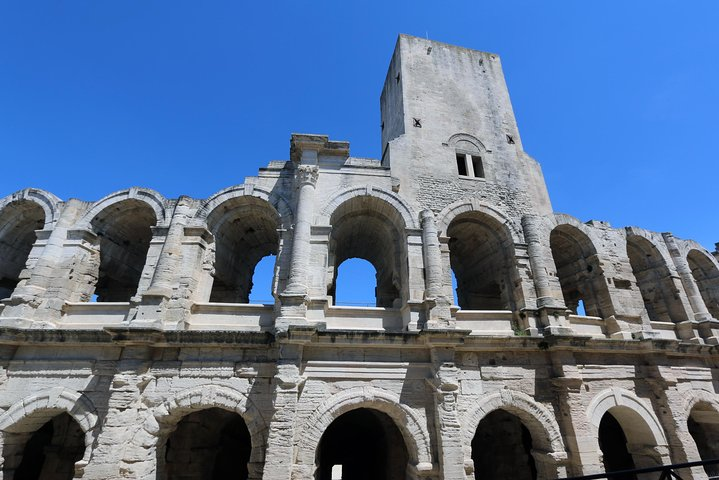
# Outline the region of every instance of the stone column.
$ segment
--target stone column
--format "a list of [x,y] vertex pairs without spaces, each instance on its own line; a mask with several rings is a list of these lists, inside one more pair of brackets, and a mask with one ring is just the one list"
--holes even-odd
[[166,238],[161,254],[158,260],[150,286],[144,295],[161,295],[168,298],[171,296],[173,288],[177,286],[177,278],[182,260],[182,244],[185,236],[184,230],[192,213],[192,200],[186,196],[182,196],[175,207]]
[[451,303],[443,293],[443,273],[440,243],[434,215],[430,210],[423,210],[420,215],[421,224],[425,278],[425,301],[427,305],[428,313],[427,328],[448,328],[452,326],[450,307]]
[[295,419],[300,387],[304,380],[300,373],[300,367],[302,352],[302,345],[292,344],[282,342],[280,346],[280,355],[274,380],[275,389],[273,396],[274,413],[270,422],[264,469],[262,477],[265,480],[289,480],[292,476],[294,453]]
[[438,435],[438,440],[440,476],[443,480],[466,480],[462,431],[457,412],[457,397],[459,386],[459,371],[454,362],[455,352],[453,348],[434,348],[431,353],[435,371],[434,378],[427,380],[434,390],[435,416],[435,424]]
[[551,258],[551,250],[542,241],[540,226],[541,219],[533,216],[523,216],[522,221],[522,226],[527,246],[527,253],[538,298],[536,302],[540,320],[545,328],[545,332],[556,335],[571,335],[573,332],[566,316],[566,308],[563,298],[557,298],[554,292],[562,292],[557,277],[549,277],[547,260]]
[[319,173],[318,167],[314,165],[297,165],[296,170],[296,183],[299,191],[295,216],[295,221],[292,244],[292,256],[290,262],[290,273],[288,285],[284,292],[280,294],[281,302],[281,315],[277,320],[277,329],[286,329],[290,323],[305,323],[308,293],[308,278],[311,256],[311,246],[310,242],[315,188]]
[[315,187],[318,177],[318,166],[301,165],[297,167],[296,180],[299,189],[294,230],[289,283],[284,293],[291,294],[306,294],[308,290],[308,281],[307,277],[309,269],[311,248],[310,241]]
[[148,327],[161,328],[165,311],[167,307],[167,301],[172,297],[173,291],[179,284],[179,278],[182,262],[182,253],[185,228],[191,215],[192,201],[189,197],[182,196],[176,204],[158,260],[154,270],[150,285],[142,295],[141,302],[131,318],[130,324],[134,327]]
[[568,461],[564,465],[568,470],[567,474],[577,476],[599,473],[604,471],[595,430],[586,414],[587,404],[593,394],[587,399],[585,387],[582,377],[582,370],[577,365],[577,361],[573,353],[569,351],[552,351],[550,355],[552,366],[551,390],[554,396],[557,409],[556,419],[560,427],[565,444],[565,449],[569,456]]
[[699,330],[700,334],[706,343],[719,344],[719,339],[712,331],[712,324],[715,323],[704,302],[697,284],[686,259],[681,253],[672,234],[667,232],[662,234],[673,262],[679,275],[694,314],[694,320],[699,323]]

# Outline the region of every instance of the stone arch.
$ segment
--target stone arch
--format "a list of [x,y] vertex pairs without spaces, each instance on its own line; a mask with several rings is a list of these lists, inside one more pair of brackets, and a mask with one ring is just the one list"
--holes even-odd
[[59,215],[59,209],[62,202],[58,197],[51,193],[41,189],[27,188],[8,195],[0,200],[0,211],[11,203],[23,200],[35,203],[43,209],[45,215],[44,228],[47,229],[56,223]]
[[[685,446],[688,456],[688,461],[705,460],[719,458],[719,396],[710,391],[702,390],[690,390],[685,393],[688,397],[685,402],[683,413],[685,418],[679,424],[677,430]],[[708,465],[703,468],[696,468],[697,476],[701,478],[705,472],[711,479],[719,474],[719,465]]]
[[695,280],[701,296],[709,312],[714,319],[719,319],[719,264],[716,259],[702,248],[690,248],[686,255],[687,262],[690,269]]
[[326,206],[320,212],[316,223],[322,225],[331,225],[330,220],[340,206],[344,204],[351,199],[362,196],[379,199],[388,205],[388,216],[393,217],[399,216],[402,220],[401,228],[407,228],[414,229],[419,228],[419,218],[410,205],[397,195],[386,190],[368,185],[361,187],[350,187],[337,193],[328,201]]
[[445,207],[436,217],[438,221],[437,225],[440,236],[446,236],[448,227],[458,216],[472,212],[476,212],[487,217],[492,219],[499,224],[503,226],[510,238],[516,243],[524,243],[524,238],[521,226],[509,218],[506,214],[499,210],[483,203],[477,198],[459,200]]
[[[241,185],[226,189],[210,198],[198,212],[195,217],[195,221],[204,223],[213,235],[214,271],[204,279],[209,287],[209,301],[224,303],[248,303],[253,286],[253,279],[257,266],[264,257],[275,256],[275,263],[279,257],[281,245],[280,231],[291,229],[292,214],[286,201],[268,191],[257,188],[251,185]],[[276,291],[276,286],[273,280],[271,292],[274,297]]]
[[85,450],[82,459],[76,463],[76,468],[82,469],[88,464],[91,457],[94,438],[94,430],[98,422],[98,414],[92,401],[86,395],[61,387],[44,390],[16,402],[0,415],[0,429],[3,433],[3,454],[9,436],[27,434],[34,432],[60,413],[66,412],[80,427],[84,433]]
[[662,262],[666,265],[668,269],[672,270],[674,269],[674,265],[662,237],[658,235],[639,227],[626,227],[625,230],[627,239],[632,238],[643,239],[655,249],[660,256]]
[[683,410],[684,414],[684,420],[687,420],[695,406],[699,404],[705,404],[719,414],[719,396],[707,390],[689,390],[683,393],[687,396],[685,401]]
[[409,261],[406,229],[414,220],[409,217],[413,212],[404,209],[398,199],[385,192],[372,190],[371,186],[347,190],[336,197],[325,210],[322,215],[329,214],[328,222],[332,227],[329,234],[328,268],[329,272],[326,283],[327,294],[335,299],[336,295],[339,267],[346,260],[353,258],[363,259],[371,263],[376,272],[375,303],[377,307],[398,308],[409,298]]
[[[638,431],[638,440],[652,442],[656,445],[661,445],[665,446],[668,444],[666,436],[662,427],[658,419],[650,407],[630,391],[620,388],[608,388],[596,395],[589,405],[587,412],[587,417],[592,425],[598,428],[602,418],[605,413],[614,407],[624,407],[637,415],[644,423]],[[636,423],[637,418],[631,420],[631,423]],[[619,422],[623,419],[618,418]]]
[[457,302],[460,308],[470,310],[519,310],[523,297],[522,284],[516,262],[515,242],[509,228],[494,217],[478,210],[468,210],[455,216],[446,229],[448,240],[450,266],[456,277],[457,288],[456,292]]
[[141,288],[142,275],[147,265],[147,260],[154,234],[153,227],[164,225],[168,219],[164,207],[164,199],[152,190],[133,188],[114,193],[95,203],[79,222],[78,228],[88,230],[95,234],[94,240],[95,246],[93,261],[87,263],[82,269],[97,280],[83,285],[88,291],[80,292],[82,297],[89,299],[95,294],[98,302],[128,302]]
[[486,152],[487,150],[484,144],[476,137],[470,134],[464,133],[457,133],[448,138],[445,145],[455,148],[460,142],[466,142],[471,144],[478,150],[482,152]]
[[410,464],[416,469],[418,476],[425,476],[432,472],[433,468],[429,433],[420,416],[411,408],[403,404],[398,396],[388,391],[373,387],[353,387],[333,395],[322,402],[312,413],[306,421],[299,440],[297,458],[295,469],[311,477],[314,468],[316,452],[323,434],[333,421],[345,413],[358,408],[365,408],[377,410],[389,416],[396,424],[403,436],[407,449]]
[[161,194],[151,189],[135,187],[118,191],[111,194],[94,203],[77,224],[77,229],[92,229],[91,225],[94,219],[105,209],[126,200],[135,200],[147,204],[154,212],[158,226],[165,226],[168,220],[166,212],[166,200]]
[[584,224],[579,223],[576,219],[567,215],[556,215],[557,221],[549,234],[549,245],[557,275],[562,289],[562,293],[567,307],[577,313],[577,306],[581,300],[585,307],[587,315],[607,318],[614,314],[614,309],[602,266],[603,262],[594,242]]
[[530,432],[533,440],[538,448],[547,453],[552,453],[559,458],[566,457],[565,447],[559,426],[552,412],[545,406],[537,402],[530,396],[521,392],[506,389],[499,392],[484,396],[464,415],[462,423],[465,452],[465,461],[471,458],[471,454],[468,450],[480,422],[485,416],[493,411],[501,409],[513,414],[520,418]]
[[293,212],[287,200],[282,196],[269,190],[250,184],[241,184],[224,189],[214,194],[203,202],[194,217],[201,221],[206,222],[211,215],[222,205],[229,201],[240,197],[249,196],[256,197],[265,201],[276,211],[279,216],[283,228],[290,228],[293,223]]
[[650,406],[630,391],[616,387],[606,389],[596,395],[591,402],[587,410],[587,417],[594,430],[593,437],[597,439],[597,452],[599,452],[599,428],[605,414],[610,413],[618,422],[626,436],[628,449],[634,460],[635,466],[639,468],[660,465],[669,461],[669,453],[667,437],[657,417]]
[[686,312],[676,292],[675,275],[670,268],[671,261],[666,254],[649,235],[638,233],[628,229],[626,237],[627,245],[627,253],[631,267],[644,303],[646,312],[650,321],[658,321],[679,323],[688,320]]
[[157,448],[162,449],[169,435],[177,426],[181,419],[191,413],[213,408],[217,408],[236,413],[242,417],[249,431],[252,447],[249,466],[249,479],[261,479],[268,433],[267,424],[260,411],[250,399],[244,393],[229,387],[209,384],[194,387],[181,391],[152,411],[155,422],[148,422],[143,426],[148,433],[158,437]]
[[53,215],[55,207],[47,203],[53,199],[36,195],[31,190],[27,189],[0,200],[0,299],[10,297],[20,283],[28,277],[27,268],[32,268],[33,264],[37,259],[38,250],[33,250],[38,238],[36,232],[43,229],[52,228],[54,220],[47,215]]

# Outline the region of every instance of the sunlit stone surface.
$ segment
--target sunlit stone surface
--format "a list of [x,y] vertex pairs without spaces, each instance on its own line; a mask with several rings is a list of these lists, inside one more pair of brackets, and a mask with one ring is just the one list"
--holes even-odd
[[[524,151],[498,56],[407,36],[399,37],[381,96],[382,159],[351,158],[349,144],[320,135],[292,134],[288,161],[272,162],[255,176],[205,199],[168,199],[150,189],[130,188],[96,201],[62,200],[47,192],[29,188],[0,199],[0,417],[2,478],[167,479],[247,478],[252,479],[545,479],[719,457],[719,355],[719,256],[692,241],[633,227],[616,229],[601,221],[586,222],[553,211],[539,164]],[[369,261],[376,270],[376,307],[349,307],[334,303],[338,267],[352,257]],[[256,264],[269,255],[277,255],[272,284],[273,305],[248,304]],[[684,478],[707,478],[702,468],[683,472]]]

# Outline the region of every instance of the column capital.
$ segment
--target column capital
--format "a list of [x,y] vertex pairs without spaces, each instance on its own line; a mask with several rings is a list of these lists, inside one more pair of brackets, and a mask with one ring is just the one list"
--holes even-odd
[[302,186],[307,185],[316,186],[319,174],[319,168],[314,165],[299,165],[296,169],[296,177],[301,187]]
[[419,216],[420,222],[423,227],[425,226],[426,222],[433,222],[430,224],[428,224],[428,226],[432,225],[435,221],[435,217],[434,213],[430,210],[426,209],[421,211]]

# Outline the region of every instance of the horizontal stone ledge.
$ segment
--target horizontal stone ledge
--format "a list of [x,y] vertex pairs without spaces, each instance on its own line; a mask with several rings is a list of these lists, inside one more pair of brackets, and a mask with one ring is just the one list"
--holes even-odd
[[130,345],[165,346],[233,346],[261,346],[266,347],[274,343],[275,339],[271,333],[263,332],[217,331],[164,331],[155,329],[119,327],[100,330],[83,330],[16,328],[0,327],[0,344],[25,345],[29,344],[56,345],[98,344],[105,345],[112,344],[122,346]]
[[0,327],[0,345],[40,344],[49,346],[68,345],[94,345],[173,347],[191,346],[232,347],[272,347],[284,343],[298,343],[326,348],[348,346],[414,348],[455,348],[458,352],[547,351],[571,351],[583,353],[599,353],[644,355],[652,353],[677,356],[719,355],[719,346],[698,344],[658,338],[630,340],[605,339],[576,336],[511,336],[503,337],[470,335],[469,331],[445,330],[410,332],[388,332],[341,330],[326,331],[308,326],[290,326],[289,330],[275,335],[269,332],[213,330],[191,331],[165,331],[151,328],[109,327],[102,330],[20,328],[16,327]]

